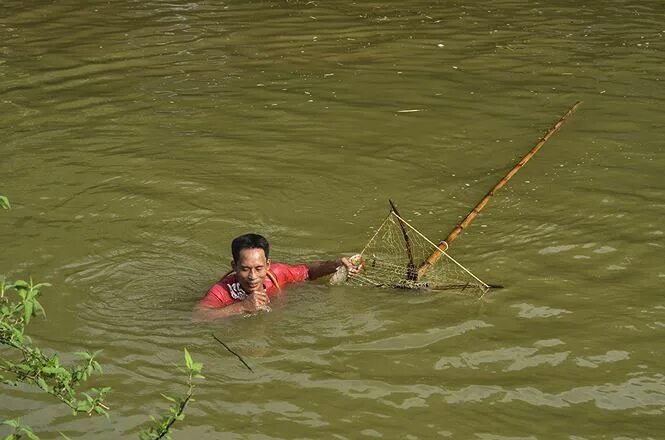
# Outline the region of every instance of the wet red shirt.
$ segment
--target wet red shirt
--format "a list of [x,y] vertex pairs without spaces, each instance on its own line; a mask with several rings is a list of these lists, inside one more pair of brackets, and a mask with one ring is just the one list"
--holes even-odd
[[[211,287],[205,296],[199,301],[199,305],[209,307],[221,308],[245,299],[247,295],[240,285],[234,272],[224,277]],[[309,271],[307,265],[297,265],[293,266],[281,263],[271,263],[269,272],[273,275],[278,285],[274,283],[270,276],[265,278],[264,285],[269,298],[279,292],[281,288],[290,283],[303,281],[309,279]]]

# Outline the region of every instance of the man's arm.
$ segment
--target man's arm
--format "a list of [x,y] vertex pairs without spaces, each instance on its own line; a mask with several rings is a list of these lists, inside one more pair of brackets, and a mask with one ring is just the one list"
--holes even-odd
[[251,313],[266,308],[270,300],[265,291],[248,295],[243,301],[238,302],[219,308],[202,305],[197,305],[194,314],[195,319],[208,320],[227,317],[244,313]]
[[358,268],[353,265],[345,256],[336,260],[324,261],[319,261],[307,264],[309,272],[309,279],[314,280],[321,277],[332,274],[341,266],[345,266],[349,272],[350,276],[358,272]]
[[218,308],[201,305],[197,305],[194,311],[194,319],[201,320],[210,320],[220,318],[224,318],[235,315],[244,313],[245,311],[244,306],[242,302],[238,302],[224,307]]

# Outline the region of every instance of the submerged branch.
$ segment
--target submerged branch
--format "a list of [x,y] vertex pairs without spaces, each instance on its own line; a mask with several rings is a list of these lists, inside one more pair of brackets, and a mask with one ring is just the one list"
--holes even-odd
[[213,338],[216,340],[223,346],[231,353],[236,356],[249,371],[253,372],[252,368],[248,365],[242,357],[227,346],[224,342],[219,339],[216,335],[212,334]]

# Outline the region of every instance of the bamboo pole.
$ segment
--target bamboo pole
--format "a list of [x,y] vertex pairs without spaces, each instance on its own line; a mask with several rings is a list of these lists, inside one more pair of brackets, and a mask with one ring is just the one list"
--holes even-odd
[[442,241],[427,259],[418,267],[417,278],[420,279],[427,271],[430,267],[436,263],[441,256],[443,252],[447,250],[450,245],[476,217],[487,204],[492,196],[510,180],[538,151],[561,127],[576,110],[582,101],[578,101],[561,117],[557,123],[553,125],[537,143],[481,200],[471,211],[462,222],[455,226],[444,241]]

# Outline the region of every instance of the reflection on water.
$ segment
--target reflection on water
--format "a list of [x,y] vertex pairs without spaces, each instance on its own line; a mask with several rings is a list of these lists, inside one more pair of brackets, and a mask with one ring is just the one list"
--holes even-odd
[[[61,431],[73,438],[132,437],[148,417],[166,406],[159,393],[176,394],[184,389],[175,367],[185,346],[205,365],[205,378],[175,438],[435,438],[522,439],[659,438],[665,402],[661,344],[665,307],[660,296],[663,194],[659,178],[665,161],[660,138],[665,30],[660,3],[615,1],[596,5],[494,2],[490,5],[415,2],[398,6],[388,2],[319,2],[65,2],[39,4],[11,1],[0,7],[0,92],[3,193],[11,198],[13,209],[0,215],[5,252],[0,255],[3,274],[52,282],[43,299],[49,318],[32,324],[36,342],[63,352],[101,349],[105,375],[93,384],[113,386],[111,419],[73,418],[53,400],[29,388],[3,389],[3,416],[22,418],[46,439]],[[191,321],[191,309],[198,298],[229,266],[231,238],[255,230],[272,240],[274,261],[299,262],[358,252],[387,212],[387,198],[397,200],[404,218],[435,241],[441,238],[577,99],[585,102],[576,115],[495,198],[450,250],[452,255],[484,280],[507,287],[478,300],[445,292],[414,292],[304,284],[271,303],[272,312],[209,323]],[[245,358],[252,373],[212,337],[212,333]]]

